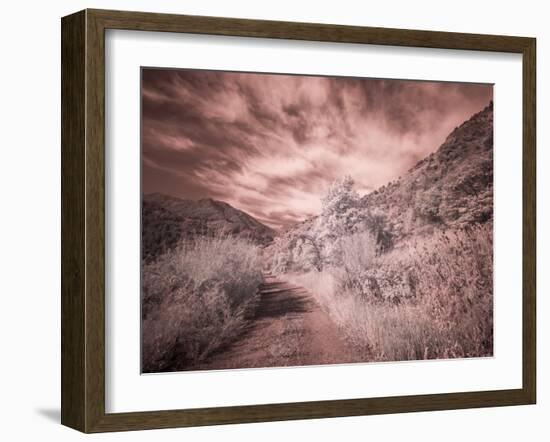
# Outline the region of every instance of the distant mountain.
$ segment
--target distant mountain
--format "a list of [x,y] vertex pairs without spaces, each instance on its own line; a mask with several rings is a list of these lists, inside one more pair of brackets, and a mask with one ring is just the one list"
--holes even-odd
[[266,245],[273,241],[275,231],[257,220],[250,215],[224,202],[211,199],[191,200],[179,198],[158,193],[143,195],[142,204],[142,256],[144,260],[150,261],[164,251],[173,247],[183,238],[192,238],[196,236],[211,236],[222,233],[247,239],[260,245]]
[[387,224],[386,228],[397,239],[413,234],[428,232],[435,227],[464,227],[473,223],[483,223],[493,219],[493,106],[492,101],[487,107],[453,130],[438,150],[420,161],[402,177],[363,197],[361,203],[363,207],[374,209],[385,216]]

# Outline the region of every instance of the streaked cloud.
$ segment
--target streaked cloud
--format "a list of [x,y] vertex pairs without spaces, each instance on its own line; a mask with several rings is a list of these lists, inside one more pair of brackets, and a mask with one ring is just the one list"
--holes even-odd
[[319,200],[331,181],[345,174],[352,175],[360,192],[366,193],[398,177],[424,157],[438,148],[450,131],[483,107],[492,99],[492,86],[475,84],[261,74],[169,69],[143,69],[142,74],[142,143],[143,189],[145,193],[158,192],[191,199],[210,197],[225,201],[275,228],[283,228],[317,213],[320,208]]

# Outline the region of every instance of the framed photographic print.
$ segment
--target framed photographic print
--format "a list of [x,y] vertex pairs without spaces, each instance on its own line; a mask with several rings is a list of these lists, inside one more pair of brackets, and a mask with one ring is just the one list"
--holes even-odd
[[85,432],[96,432],[529,404],[536,401],[535,282],[535,40],[531,38],[96,10],[85,10],[62,19],[62,423]]

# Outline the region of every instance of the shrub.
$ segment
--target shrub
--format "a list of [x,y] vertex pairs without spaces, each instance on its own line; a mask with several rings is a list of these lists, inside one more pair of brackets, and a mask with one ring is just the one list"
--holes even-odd
[[245,240],[231,237],[218,236],[214,238],[199,237],[192,241],[182,243],[176,248],[164,254],[152,263],[144,264],[142,270],[142,371],[147,372],[171,371],[185,368],[203,360],[214,351],[229,342],[237,336],[256,300],[258,287],[261,281],[261,256],[258,248]]
[[319,271],[342,266],[342,251],[341,242],[348,240],[354,236],[368,238],[370,250],[377,253],[386,253],[393,247],[394,240],[390,225],[383,212],[364,205],[357,192],[353,190],[353,180],[347,176],[332,183],[322,201],[322,210],[319,216],[306,220],[274,240],[269,247],[270,259],[265,266],[274,272],[301,272],[312,270]]
[[181,223],[181,218],[164,208],[158,203],[150,201],[142,201],[142,259],[148,263],[153,261],[160,255],[176,247],[183,234]]
[[345,288],[360,287],[357,283],[359,281],[359,277],[363,270],[372,266],[375,258],[377,245],[374,236],[368,232],[362,232],[340,238],[338,242],[339,253],[342,271],[341,274],[341,279]]
[[343,331],[351,342],[370,360],[400,360],[490,356],[493,350],[493,287],[492,224],[488,224],[465,230],[438,232],[430,237],[413,241],[385,255],[366,257],[363,253],[369,240],[353,236],[341,243],[351,249],[343,252],[345,267],[327,272],[289,275],[288,279],[311,290],[319,303]]

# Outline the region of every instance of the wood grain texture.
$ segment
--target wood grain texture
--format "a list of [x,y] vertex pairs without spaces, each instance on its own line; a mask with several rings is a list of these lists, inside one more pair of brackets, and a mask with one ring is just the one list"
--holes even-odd
[[88,325],[86,329],[86,343],[87,347],[86,358],[86,383],[87,393],[86,416],[86,431],[90,432],[105,415],[105,83],[105,67],[104,28],[99,20],[94,19],[87,10],[85,50],[87,68],[86,77],[86,103],[87,107],[86,122],[86,227],[86,320]]
[[[64,18],[62,22],[62,380],[62,423],[85,432],[114,431],[314,418],[527,404],[535,403],[536,395],[536,327],[535,320],[536,242],[535,71],[535,40],[531,38],[297,23],[98,10],[86,10]],[[302,40],[522,53],[523,57],[523,372],[522,389],[311,402],[112,414],[105,414],[105,93],[105,29],[119,29]]]
[[121,11],[87,10],[94,18],[101,21],[106,29],[122,29],[167,32],[180,32],[202,34],[315,41],[402,46],[485,51],[514,52],[521,52],[530,39],[523,37],[443,32],[354,26],[259,20],[149,13]]
[[536,40],[531,38],[523,50],[523,388],[530,399],[531,404],[536,402]]
[[84,191],[85,161],[84,157],[85,147],[85,58],[82,50],[85,39],[85,12],[79,13],[63,18],[62,35],[62,108],[61,207],[62,257],[61,274],[62,278],[61,317],[62,321],[61,348],[62,399],[61,420],[63,424],[79,429],[85,428],[85,359],[86,355],[85,338],[85,247],[84,243],[85,233],[84,219],[85,213],[85,196]]

